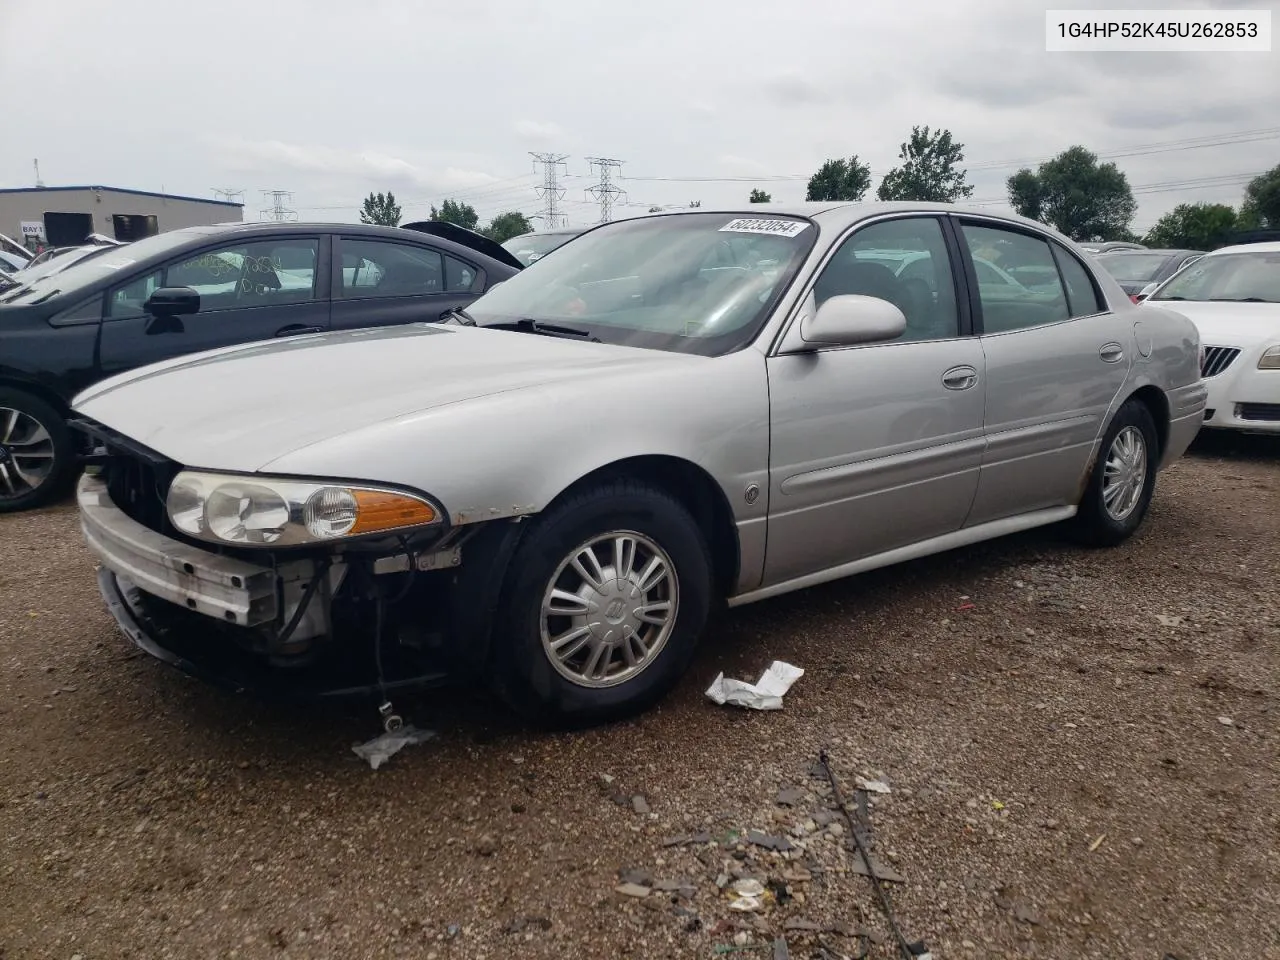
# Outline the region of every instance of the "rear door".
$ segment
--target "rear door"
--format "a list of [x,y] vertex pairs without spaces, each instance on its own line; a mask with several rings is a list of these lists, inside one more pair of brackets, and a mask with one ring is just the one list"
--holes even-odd
[[[329,239],[320,234],[237,241],[210,247],[126,280],[108,291],[100,341],[100,368],[105,376],[157,361],[209,349],[329,329],[328,281]],[[156,288],[188,286],[200,293],[199,313],[168,319],[153,318],[144,306]]]
[[[1063,245],[1032,230],[998,221],[966,217],[956,218],[971,289],[977,290],[972,306],[986,365],[985,453],[969,525],[1078,502],[1096,441],[1133,364],[1133,332],[1113,313],[1082,262]],[[974,268],[975,259],[987,260],[1013,279],[1016,284],[983,284]]]
[[338,239],[334,260],[332,323],[338,329],[437,321],[451,310],[466,306],[479,296],[484,280],[482,271],[473,263],[429,245],[378,238],[347,235]]

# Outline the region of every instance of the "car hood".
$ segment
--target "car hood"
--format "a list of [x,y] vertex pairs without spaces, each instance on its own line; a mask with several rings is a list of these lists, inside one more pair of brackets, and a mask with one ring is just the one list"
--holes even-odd
[[1148,300],[1143,304],[1161,308],[1181,314],[1193,322],[1199,330],[1202,344],[1245,347],[1280,338],[1280,304],[1260,303]]
[[105,380],[74,398],[73,409],[186,466],[252,471],[304,447],[393,420],[495,395],[573,381],[602,380],[628,373],[695,364],[703,357],[498,330],[423,324],[334,332],[227,348],[162,362]]

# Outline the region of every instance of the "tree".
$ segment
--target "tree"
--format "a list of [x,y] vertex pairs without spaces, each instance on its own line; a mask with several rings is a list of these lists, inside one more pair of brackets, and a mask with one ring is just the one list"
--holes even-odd
[[860,162],[855,154],[848,160],[841,158],[827,160],[808,182],[806,201],[833,201],[837,200],[860,201],[870,187],[871,173],[869,166]]
[[379,193],[372,193],[364,200],[360,215],[361,223],[389,226],[398,226],[402,215],[401,208],[396,202],[393,193],[389,191],[385,194]]
[[967,183],[967,171],[955,169],[964,160],[963,145],[953,142],[951,131],[942,129],[930,133],[929,127],[913,126],[910,141],[901,144],[899,157],[902,164],[891,169],[884,177],[877,192],[878,199],[885,201],[894,200],[949,203],[972,195],[973,187]]
[[519,211],[509,211],[493,218],[489,225],[479,232],[498,243],[502,243],[514,237],[532,232],[533,228],[527,217]]
[[768,203],[772,202],[771,194],[760,189],[752,189],[750,193],[749,203]]
[[449,199],[444,201],[439,209],[432,205],[430,212],[430,219],[449,222],[469,230],[475,230],[478,224],[479,218],[474,208],[470,205]]
[[1250,181],[1245,190],[1245,197],[1241,211],[1241,219],[1250,227],[1280,228],[1280,164]]
[[1104,241],[1128,235],[1128,228],[1136,212],[1137,205],[1126,177],[1114,163],[1099,164],[1096,155],[1081,146],[1073,146],[1056,157],[1041,164],[1035,172],[1025,167],[1006,180],[1010,203],[1019,214],[1050,224],[1075,241]]
[[1238,230],[1238,214],[1232,207],[1222,204],[1195,203],[1179,205],[1161,217],[1146,235],[1144,242],[1148,247],[1211,250],[1227,244],[1231,234]]

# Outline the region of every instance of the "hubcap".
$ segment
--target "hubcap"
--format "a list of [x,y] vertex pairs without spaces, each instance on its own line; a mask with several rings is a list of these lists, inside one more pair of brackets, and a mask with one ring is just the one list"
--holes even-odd
[[558,567],[543,598],[541,613],[541,637],[545,653],[558,673],[576,685],[593,688],[611,687],[628,681],[649,666],[664,648],[676,621],[679,598],[678,583],[673,565],[667,554],[652,540],[636,532],[620,531],[602,535],[579,546]]
[[0,407],[0,499],[15,499],[34,491],[46,481],[53,469],[55,453],[52,439],[48,431],[39,421],[17,409]]
[[1116,521],[1124,521],[1138,505],[1146,483],[1147,465],[1147,454],[1145,438],[1137,427],[1127,426],[1121,430],[1113,440],[1106,456],[1102,489],[1103,504],[1109,516]]

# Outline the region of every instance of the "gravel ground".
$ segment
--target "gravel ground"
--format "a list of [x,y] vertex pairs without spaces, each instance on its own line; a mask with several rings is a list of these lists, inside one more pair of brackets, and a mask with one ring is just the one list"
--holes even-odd
[[[735,611],[718,624],[677,694],[639,721],[576,734],[532,734],[479,698],[459,691],[404,705],[411,721],[440,733],[372,772],[349,748],[378,731],[370,711],[273,708],[208,689],[134,652],[105,615],[70,506],[0,518],[0,958],[207,957],[646,958],[715,956],[716,945],[760,946],[785,933],[791,956],[895,956],[868,879],[855,873],[849,826],[829,809],[830,794],[810,768],[824,746],[850,799],[860,777],[885,780],[892,793],[869,795],[874,856],[904,882],[885,884],[906,939],[926,941],[934,957],[1280,958],[1280,766],[1276,722],[1280,675],[1280,442],[1205,439],[1162,480],[1146,527],[1116,551],[1081,552],[1044,531],[949,554]],[[718,708],[701,694],[717,672],[752,679],[775,657],[806,668],[778,714]],[[756,913],[731,909],[733,885],[756,878],[767,886]],[[774,957],[767,949],[726,956]]]

